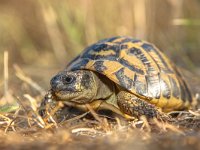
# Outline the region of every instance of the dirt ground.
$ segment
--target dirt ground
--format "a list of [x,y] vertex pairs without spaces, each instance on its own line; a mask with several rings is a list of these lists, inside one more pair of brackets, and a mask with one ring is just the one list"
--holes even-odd
[[89,112],[85,113],[68,112],[67,121],[61,118],[61,122],[55,122],[55,117],[47,119],[42,119],[38,113],[38,109],[43,98],[49,87],[49,82],[52,76],[62,69],[87,46],[101,39],[115,36],[124,35],[146,40],[153,43],[180,68],[195,97],[199,99],[200,87],[200,61],[199,57],[200,53],[200,19],[200,2],[197,0],[190,1],[184,0],[169,0],[165,1],[155,0],[129,0],[125,1],[121,0],[56,0],[8,0],[1,0],[0,3],[0,149],[47,149],[51,150],[58,149],[110,149],[163,150],[168,149],[173,150],[200,149],[200,111],[198,108],[177,112],[172,112],[168,115],[174,116],[172,120],[146,120],[146,118],[142,118],[132,121],[127,121],[117,116],[107,116]]
[[125,122],[119,120],[113,121],[109,121],[104,118],[100,116],[101,122],[94,119],[89,119],[81,117],[57,124],[46,125],[45,128],[37,127],[40,125],[36,125],[36,122],[30,121],[28,126],[26,121],[24,121],[28,119],[25,116],[23,120],[21,115],[14,119],[15,125],[5,126],[5,129],[1,124],[0,145],[0,149],[136,149],[141,150],[172,149],[170,150],[180,149],[184,150],[189,149],[200,149],[199,137],[200,138],[199,126],[200,127],[199,113],[195,113],[196,117],[194,114],[188,114],[183,116],[179,118],[175,125],[153,121],[148,123],[144,120],[137,121]]

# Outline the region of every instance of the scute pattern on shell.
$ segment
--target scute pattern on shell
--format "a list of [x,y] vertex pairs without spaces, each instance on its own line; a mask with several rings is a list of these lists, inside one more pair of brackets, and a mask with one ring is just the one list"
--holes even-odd
[[178,71],[166,56],[157,48],[152,44],[142,40],[134,39],[130,37],[125,37],[121,36],[119,37],[115,37],[102,40],[88,47],[76,58],[67,66],[66,70],[70,71],[75,70],[86,69],[90,70],[95,71],[104,75],[114,82],[127,90],[132,93],[142,98],[151,103],[155,104],[160,107],[168,109],[186,107],[192,102],[192,97],[188,87]]

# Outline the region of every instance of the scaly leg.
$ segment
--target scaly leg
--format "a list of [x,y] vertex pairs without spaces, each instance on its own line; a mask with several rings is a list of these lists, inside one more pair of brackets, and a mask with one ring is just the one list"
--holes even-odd
[[133,116],[139,118],[139,117],[144,115],[145,116],[148,118],[152,118],[157,117],[159,113],[157,108],[151,104],[150,104],[144,100],[130,93],[125,91],[122,91],[118,93],[117,98],[117,102],[119,107],[122,112],[131,116]]

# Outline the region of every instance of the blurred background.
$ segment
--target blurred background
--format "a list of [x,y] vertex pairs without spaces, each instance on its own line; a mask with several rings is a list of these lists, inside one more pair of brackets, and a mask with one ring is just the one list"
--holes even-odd
[[[3,57],[4,51],[8,51],[8,60],[9,72],[8,87],[15,93],[27,88],[25,83],[22,87],[21,81],[16,76],[16,64],[29,77],[44,89],[48,89],[50,78],[61,69],[87,46],[101,39],[118,35],[126,35],[147,40],[156,45],[181,68],[190,72],[191,77],[196,76],[198,79],[200,72],[200,8],[200,1],[198,0],[144,0],[55,0],[1,0],[0,3],[0,89],[0,97],[3,93],[4,86],[3,65]],[[27,90],[24,92],[30,92]]]

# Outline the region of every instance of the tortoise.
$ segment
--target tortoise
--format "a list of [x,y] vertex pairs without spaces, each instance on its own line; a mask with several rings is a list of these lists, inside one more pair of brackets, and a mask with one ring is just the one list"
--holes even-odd
[[143,115],[147,116],[149,118],[156,117],[158,108],[165,112],[176,110],[188,109],[195,103],[190,90],[188,86],[180,73],[173,63],[155,46],[148,42],[130,37],[123,36],[119,36],[101,40],[85,49],[82,53],[69,63],[65,69],[53,77],[50,82],[51,86],[51,90],[47,95],[55,101],[61,101],[68,106],[72,106],[85,111],[88,109],[85,104],[89,104],[94,110],[106,109],[121,115],[126,118],[135,117],[139,117]]

